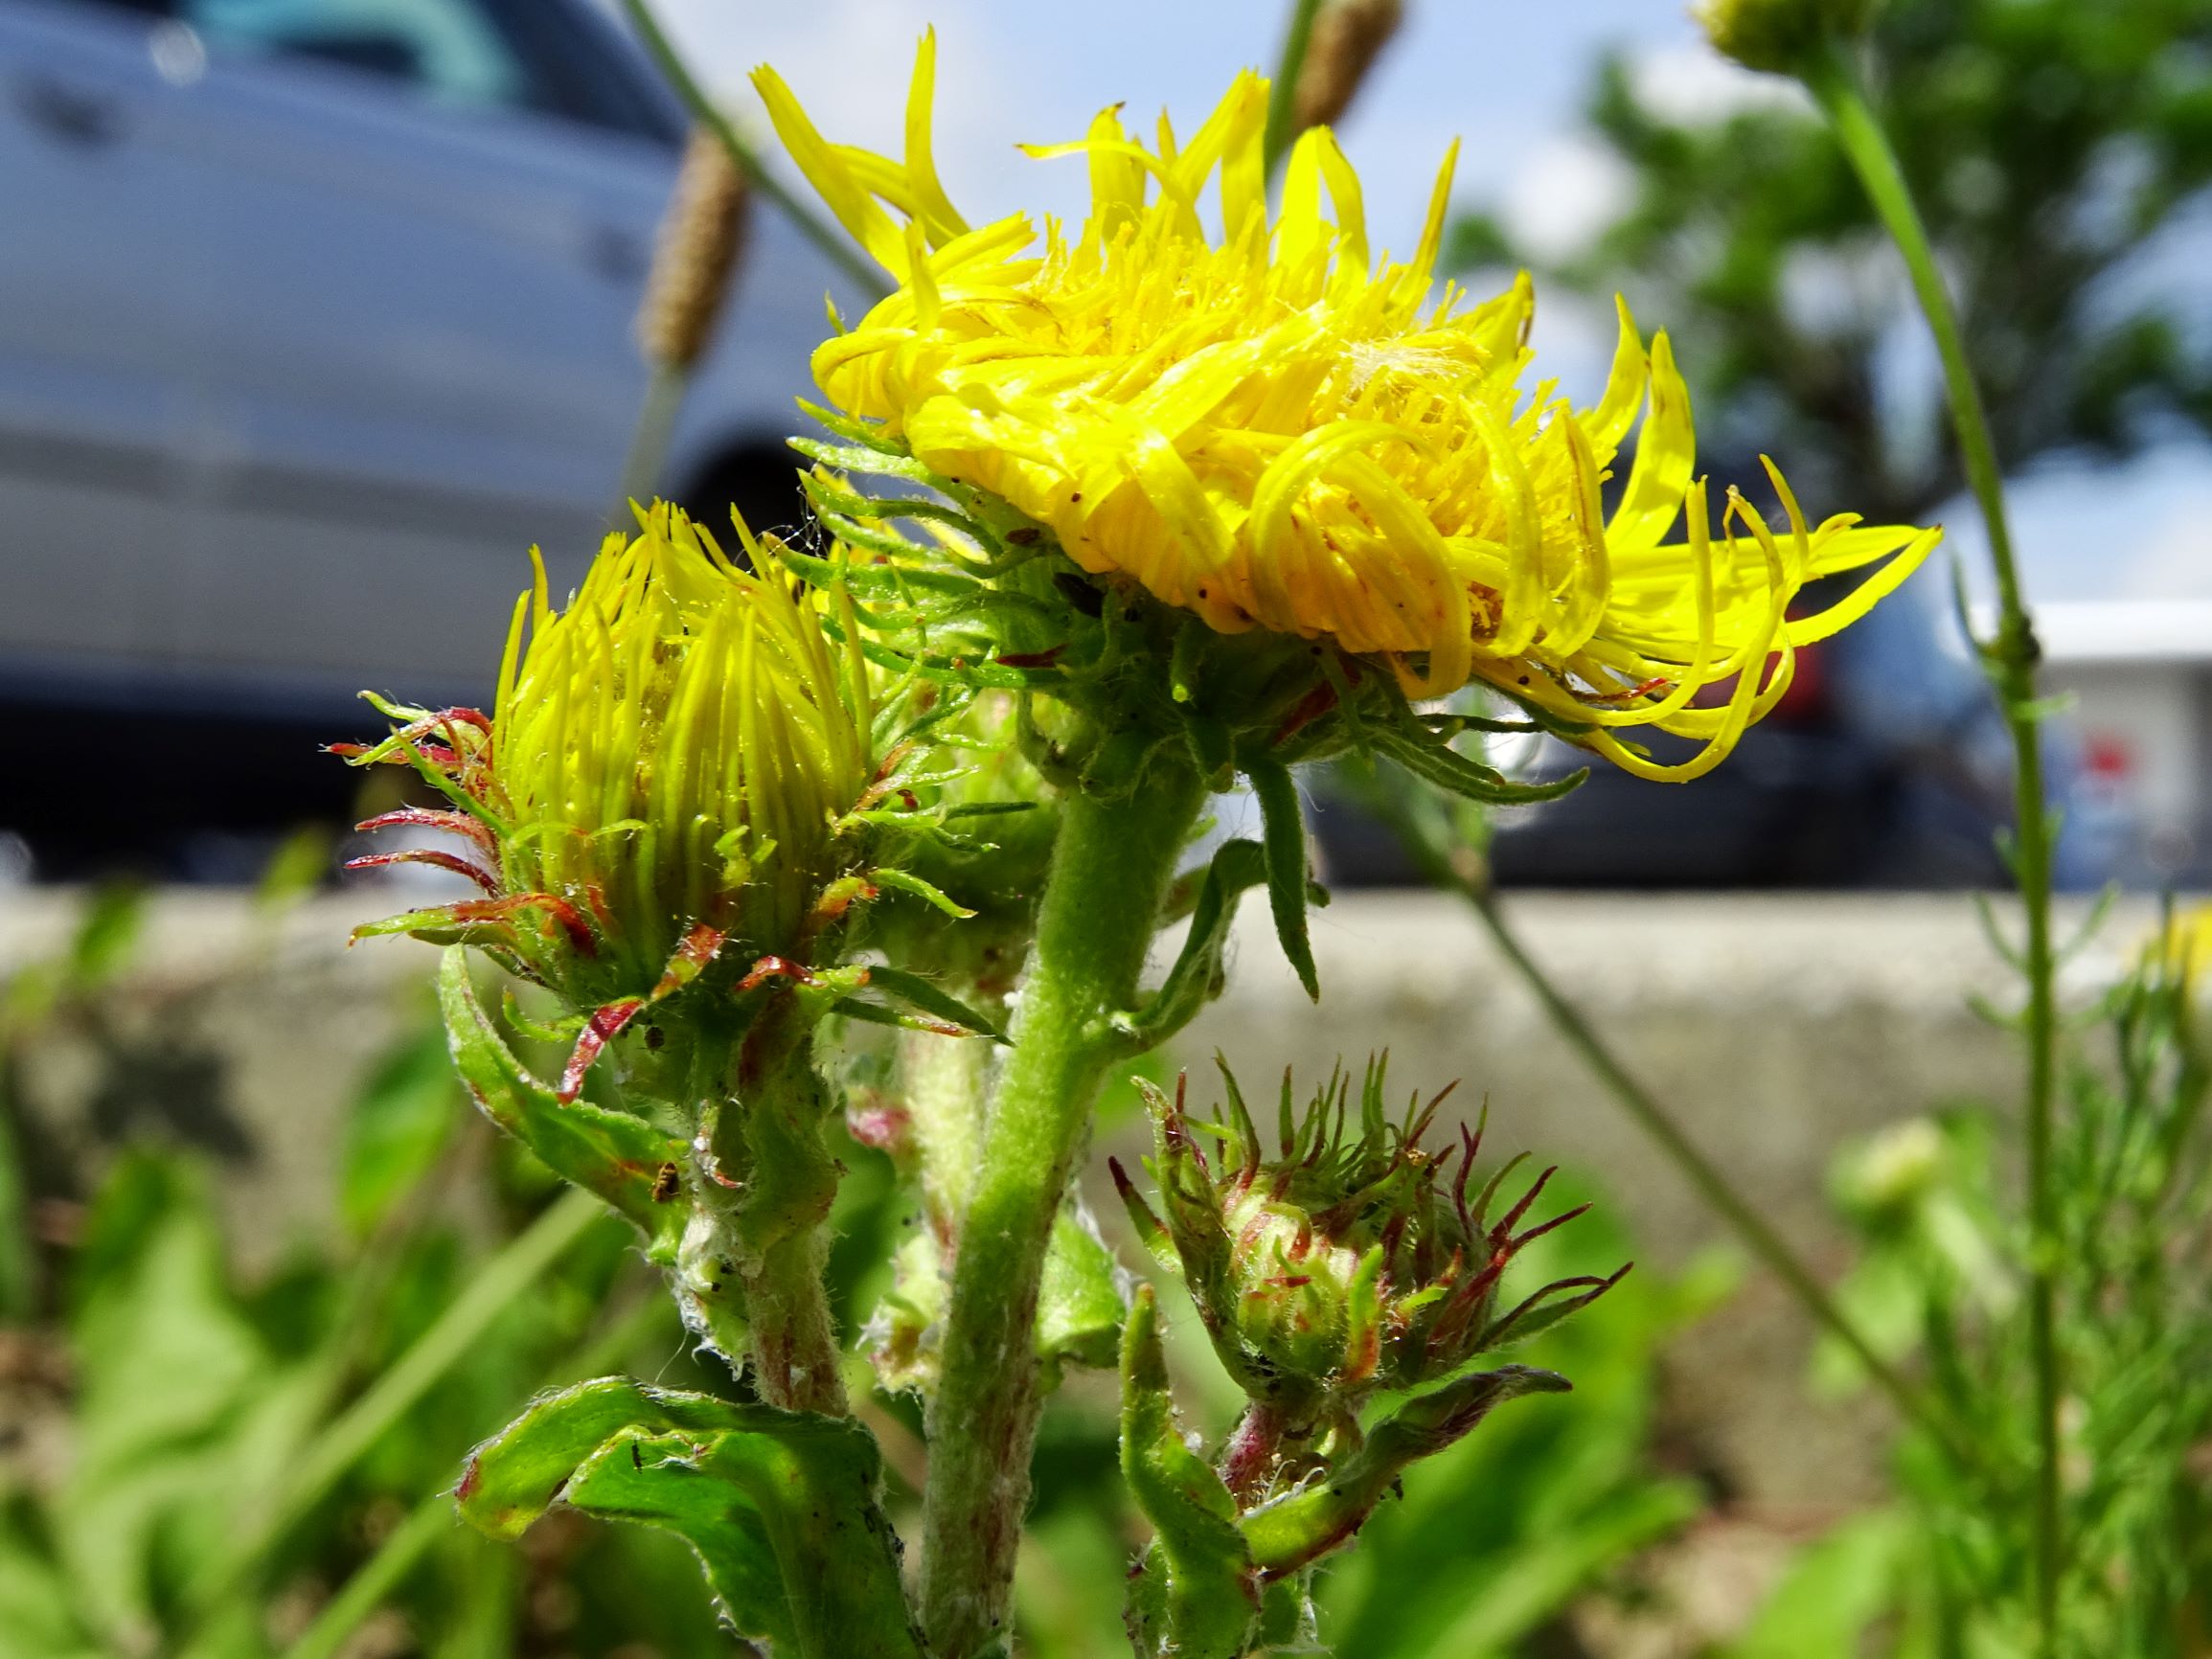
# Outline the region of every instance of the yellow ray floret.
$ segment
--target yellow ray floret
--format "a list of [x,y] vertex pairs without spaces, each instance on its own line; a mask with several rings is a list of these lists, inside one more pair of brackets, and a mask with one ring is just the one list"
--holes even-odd
[[[1577,410],[1547,382],[1524,387],[1534,294],[1527,280],[1478,305],[1452,284],[1432,292],[1454,158],[1447,155],[1411,261],[1370,254],[1358,177],[1325,127],[1298,139],[1270,218],[1262,156],[1268,84],[1247,71],[1187,143],[1163,119],[1150,147],[1104,110],[1082,140],[1027,153],[1088,158],[1092,206],[1078,239],[1017,216],[971,230],[946,198],[929,151],[935,41],[922,40],[900,160],[827,142],[772,69],[754,76],[783,142],[832,210],[901,285],[813,355],[815,377],[833,403],[880,424],[938,473],[990,491],[1046,525],[1083,570],[1124,575],[1226,633],[1265,627],[1386,659],[1409,696],[1435,697],[1481,680],[1591,730],[1585,741],[1639,776],[1681,780],[1711,768],[1789,686],[1795,648],[1853,622],[1926,559],[1941,532],[1860,526],[1849,513],[1809,527],[1777,470],[1767,467],[1788,521],[1776,528],[1731,489],[1715,527],[1695,455],[1689,397],[1663,332],[1646,347],[1624,305],[1610,379],[1596,406]],[[1702,740],[1691,761],[1660,766],[1613,735],[1641,725]],[[1808,580],[1888,561],[1820,614],[1790,614]],[[1641,411],[1633,464],[1609,517],[1600,492]]]

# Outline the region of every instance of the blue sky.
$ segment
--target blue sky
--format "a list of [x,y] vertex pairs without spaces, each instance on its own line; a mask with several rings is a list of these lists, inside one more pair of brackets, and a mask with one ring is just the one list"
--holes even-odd
[[[822,0],[777,8],[730,6],[726,0],[662,0],[662,15],[718,91],[759,118],[744,74],[757,61],[774,63],[832,134],[894,148],[915,37],[933,21],[939,33],[938,149],[950,193],[972,220],[1021,207],[1068,212],[1081,204],[1082,164],[1031,162],[1014,146],[1077,137],[1098,107],[1124,101],[1137,121],[1164,106],[1186,132],[1208,111],[1238,69],[1270,62],[1288,9],[1280,0],[1140,0],[1056,5],[1014,0]],[[1371,233],[1380,244],[1410,245],[1446,145],[1463,140],[1458,194],[1467,201],[1520,196],[1538,214],[1589,184],[1560,164],[1595,51],[1613,43],[1691,77],[1725,80],[1734,73],[1709,53],[1677,0],[1563,0],[1539,7],[1517,0],[1410,0],[1406,20],[1340,131],[1366,182]]]
[[[895,149],[915,38],[932,22],[939,32],[938,153],[950,194],[972,220],[1013,211],[1079,213],[1084,184],[1081,163],[1029,161],[1014,145],[1076,137],[1096,108],[1125,100],[1137,119],[1165,106],[1184,131],[1203,117],[1237,69],[1272,60],[1288,7],[1283,0],[819,0],[772,7],[718,0],[660,0],[660,13],[711,87],[756,123],[763,119],[744,77],[756,62],[773,62],[833,138]],[[1707,49],[1681,0],[1406,0],[1407,18],[1339,132],[1365,183],[1371,237],[1380,246],[1409,248],[1445,146],[1462,139],[1456,199],[1501,208],[1522,236],[1562,248],[1604,219],[1619,185],[1593,146],[1576,136],[1578,107],[1598,51],[1611,46],[1629,55],[1647,96],[1685,108],[1790,93],[1777,82],[1732,69]],[[2029,480],[2016,507],[2030,583],[2041,599],[2212,597],[2212,459],[2201,444],[2173,445],[2121,471],[2061,462]],[[1611,325],[1556,301],[1539,307],[1538,352],[1570,394],[1596,394]],[[1979,553],[1962,507],[1949,516],[1963,550]]]

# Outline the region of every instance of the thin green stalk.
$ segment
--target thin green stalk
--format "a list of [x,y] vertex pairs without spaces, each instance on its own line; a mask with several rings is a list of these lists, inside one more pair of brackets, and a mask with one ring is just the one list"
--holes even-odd
[[1791,1248],[1690,1138],[1662,1102],[1631,1072],[1527,949],[1487,882],[1459,870],[1428,846],[1402,815],[1396,814],[1402,840],[1420,857],[1430,881],[1458,893],[1474,910],[1501,952],[1535,995],[1555,1028],[1624,1109],[1653,1138],[1713,1210],[1783,1284],[1816,1323],[1844,1344],[1904,1416],[1935,1438],[1962,1466],[1973,1467],[1976,1455],[1911,1383],[1873,1347]]
[[1321,0],[1294,0],[1276,71],[1271,83],[1264,141],[1265,167],[1271,175],[1297,135],[1293,130],[1297,87],[1303,72]]
[[1591,1025],[1535,961],[1503,914],[1494,892],[1470,893],[1469,898],[1496,943],[1542,1005],[1555,1027],[1585,1063],[1767,1267],[1782,1281],[1809,1314],[1851,1352],[1875,1383],[1905,1416],[1949,1447],[1961,1462],[1973,1461],[1950,1425],[1937,1419],[1925,1398],[1889,1361],[1880,1355],[1793,1250],[1693,1142],[1662,1102],[1626,1067]]
[[295,1523],[323,1497],[385,1432],[464,1356],[486,1330],[607,1212],[600,1199],[589,1193],[572,1189],[476,1271],[461,1294],[376,1383],[325,1429],[293,1465],[285,1488],[246,1523],[241,1541],[195,1602],[202,1611],[216,1607],[240,1590]]
[[355,1630],[387,1601],[435,1545],[458,1525],[449,1495],[441,1491],[421,1501],[383,1540],[370,1559],[357,1569],[285,1651],[283,1659],[333,1659]]
[[884,274],[871,263],[839,230],[817,215],[764,168],[755,150],[699,85],[655,18],[646,0],[623,0],[624,10],[650,54],[694,116],[718,137],[751,183],[871,299],[882,299],[892,290]]
[[655,494],[673,432],[690,382],[689,368],[663,362],[652,365],[631,442],[624,462],[618,505],[618,522],[627,529],[629,524],[628,503],[649,503]]
[[[347,1580],[285,1652],[282,1659],[333,1659],[361,1624],[388,1600],[426,1555],[456,1524],[450,1492],[441,1490],[423,1498],[381,1542],[375,1553]],[[619,1320],[572,1363],[556,1367],[546,1375],[545,1386],[551,1387],[599,1375],[620,1362],[647,1333],[669,1318],[665,1302],[655,1293]]]
[[921,1594],[924,1629],[940,1659],[974,1659],[1008,1643],[1012,1581],[1039,1404],[1034,1333],[1043,1257],[1104,1073],[1123,1046],[1113,1019],[1132,1009],[1169,883],[1204,796],[1199,781],[1188,765],[1163,759],[1131,795],[1106,802],[1069,793],[1014,1026],[1014,1049],[994,1098],[983,1160],[960,1232],[942,1352],[943,1371],[931,1410]]
[[2063,1377],[2056,1335],[2057,1201],[2051,1160],[2056,1072],[2055,958],[2051,928],[2052,825],[2044,797],[2036,680],[2040,650],[2015,557],[1997,457],[1956,313],[1909,188],[1852,60],[1839,47],[1825,54],[1805,76],[1907,267],[1914,289],[1937,345],[1964,467],[1986,526],[1999,606],[1996,636],[1984,646],[2016,752],[2016,823],[2014,860],[2025,913],[2024,968],[2028,992],[2023,1027],[2029,1054],[2025,1116],[2031,1236],[2030,1335],[2035,1386],[2038,1456],[2035,1511],[2036,1586],[2041,1650],[2056,1651],[2059,1587],[2064,1565],[2059,1425]]

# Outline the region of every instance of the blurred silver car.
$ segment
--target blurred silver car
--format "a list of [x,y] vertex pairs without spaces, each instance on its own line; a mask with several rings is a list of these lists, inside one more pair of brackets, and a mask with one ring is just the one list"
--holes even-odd
[[[0,819],[64,866],[147,828],[261,823],[260,792],[316,787],[309,739],[359,726],[353,694],[365,685],[424,697],[480,696],[533,541],[543,545],[559,584],[578,572],[614,513],[618,473],[645,384],[631,322],[686,125],[680,107],[623,33],[587,0],[0,0]],[[780,218],[760,214],[731,312],[678,424],[665,486],[679,497],[796,517],[787,434],[828,290],[852,303],[836,271]]]

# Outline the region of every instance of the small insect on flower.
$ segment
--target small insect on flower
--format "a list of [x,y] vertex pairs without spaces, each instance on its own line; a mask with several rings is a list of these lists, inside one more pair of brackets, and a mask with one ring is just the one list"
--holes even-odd
[[[1187,139],[1163,120],[1151,147],[1107,108],[1080,140],[1026,151],[1087,161],[1092,203],[1079,235],[1019,216],[970,228],[943,189],[930,145],[935,40],[924,35],[912,83],[902,158],[829,143],[772,69],[754,76],[783,141],[816,191],[900,286],[812,358],[836,431],[895,455],[875,468],[988,497],[1008,525],[1043,528],[1083,573],[1141,590],[1225,635],[1256,631],[1332,644],[1421,699],[1486,684],[1640,777],[1685,780],[1715,766],[1789,689],[1797,649],[1852,623],[1922,563],[1940,534],[1908,527],[1864,528],[1848,512],[1812,525],[1770,463],[1780,526],[1731,489],[1714,524],[1705,483],[1697,477],[1690,397],[1663,332],[1647,345],[1624,307],[1609,381],[1595,406],[1576,408],[1548,381],[1526,385],[1533,293],[1527,279],[1478,304],[1453,284],[1433,291],[1453,171],[1448,154],[1409,261],[1372,250],[1358,176],[1326,127],[1298,138],[1271,212],[1263,159],[1268,83],[1247,72]],[[1702,744],[1680,764],[1658,763],[1622,734],[1646,725]],[[1792,614],[1814,578],[1873,570],[1827,609]],[[1632,433],[1635,458],[1609,515],[1601,494]]]

